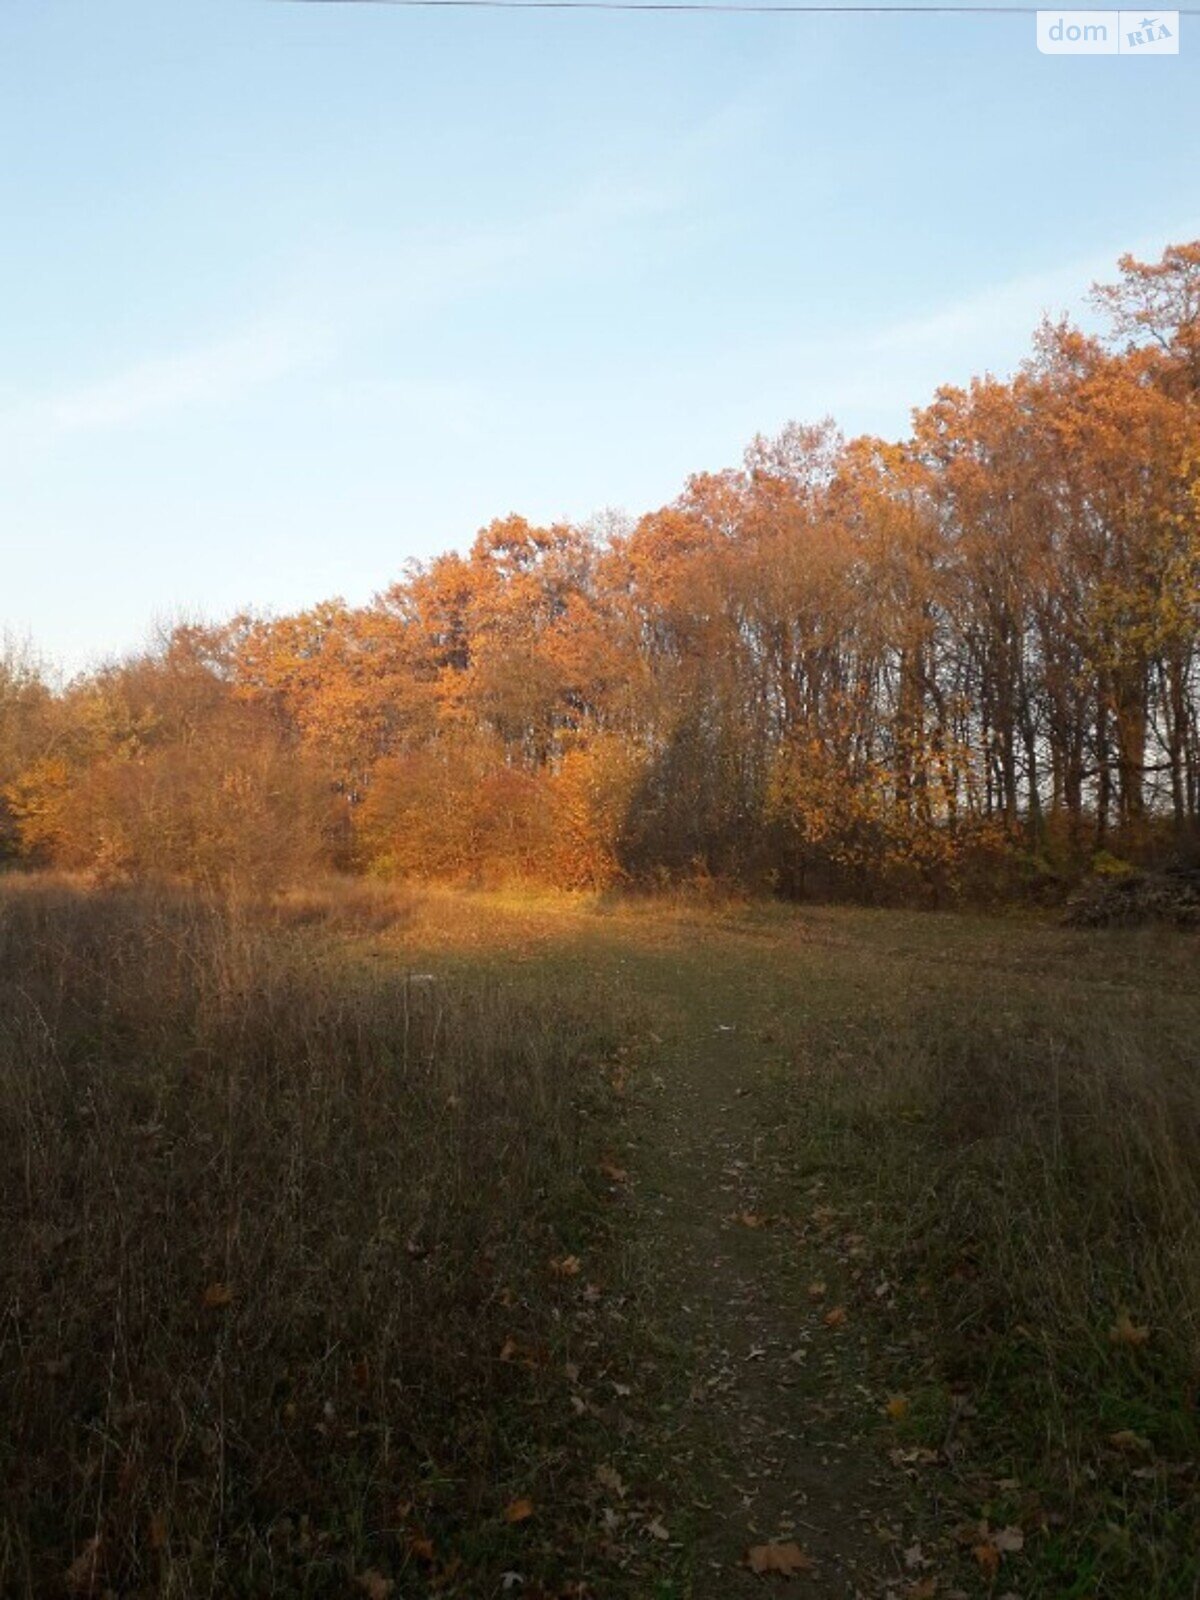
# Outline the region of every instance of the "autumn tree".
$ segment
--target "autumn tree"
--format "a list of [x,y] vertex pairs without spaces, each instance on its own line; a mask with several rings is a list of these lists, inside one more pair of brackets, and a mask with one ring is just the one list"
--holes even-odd
[[1116,283],[1095,290],[1107,334],[1047,322],[1017,373],[939,389],[904,439],[844,438],[830,420],[755,438],[738,468],[694,475],[674,501],[633,521],[538,525],[514,514],[489,523],[465,550],[413,565],[366,606],[333,600],[293,615],[174,627],[147,653],[87,675],[55,694],[11,654],[0,665],[0,850],[99,869],[269,884],[322,865],[481,882],[520,876],[587,888],[700,874],[780,891],[936,900],[965,891],[1003,893],[1080,872],[1098,847],[1141,858],[1186,848],[1200,830],[1200,242],[1170,247],[1154,264],[1123,257]]
[[52,696],[29,652],[6,640],[0,642],[0,862],[15,856],[21,849],[22,779],[53,758],[55,709]]

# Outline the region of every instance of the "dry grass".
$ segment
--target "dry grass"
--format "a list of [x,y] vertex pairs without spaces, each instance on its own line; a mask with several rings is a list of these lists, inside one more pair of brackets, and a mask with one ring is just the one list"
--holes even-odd
[[[870,1238],[876,1273],[859,1266],[860,1320],[874,1351],[878,1390],[908,1393],[913,1411],[883,1442],[934,1453],[917,1486],[930,1553],[947,1541],[945,1584],[983,1592],[970,1544],[958,1550],[954,1529],[1016,1522],[1029,1534],[1025,1554],[1007,1582],[1024,1597],[1188,1596],[1200,1593],[1200,957],[1194,937],[1161,929],[1082,932],[1031,918],[1001,919],[823,908],[798,912],[760,905],[714,911],[637,900],[543,906],[491,896],[472,901],[470,963],[482,964],[519,942],[529,991],[537,992],[577,961],[591,970],[597,994],[635,988],[657,1030],[695,1073],[717,1025],[736,1024],[748,1084],[760,1054],[778,1089],[759,1101],[765,1150],[780,1151],[778,1193],[763,1192],[761,1209],[801,1215],[826,1202]],[[409,947],[453,949],[463,930],[462,902],[431,897],[416,908]],[[875,1297],[882,1280],[897,1299]]]
[[[845,1028],[824,1057],[813,1041],[792,1147],[799,1172],[820,1172],[871,1230],[882,1276],[898,1288],[901,1310],[877,1336],[889,1388],[907,1393],[913,1406],[899,1441],[935,1451],[948,1473],[928,1479],[941,1501],[935,1535],[950,1521],[1018,1522],[1032,1533],[1020,1579],[1022,1596],[1195,1596],[1200,1585],[1200,996],[1156,988],[1153,971],[1126,970],[1120,986],[1104,987],[1043,974],[1002,981],[984,969],[940,985],[882,990],[848,1049]],[[1103,958],[1103,934],[1077,946],[1085,963]],[[1107,948],[1114,964],[1126,953],[1118,943]]]
[[324,927],[339,933],[362,934],[393,932],[410,924],[420,902],[419,894],[404,885],[378,879],[331,876],[282,890],[271,899],[271,911],[275,920],[285,927]]
[[[0,1452],[5,1490],[0,1526],[0,1593],[9,1594],[345,1595],[355,1574],[374,1567],[418,1588],[436,1571],[448,1589],[513,1562],[503,1505],[516,1492],[554,1497],[553,1411],[537,1404],[559,1324],[547,1258],[577,1247],[590,1217],[583,1146],[601,1080],[604,1027],[560,985],[552,1007],[514,999],[495,983],[412,982],[339,959],[326,941],[266,928],[192,898],[5,881],[0,887]],[[442,1559],[451,1546],[466,1560],[460,1581]],[[520,1341],[522,1360],[498,1359],[506,1339]]]
[[[803,1216],[816,1194],[868,1240],[845,1284],[882,1393],[904,1391],[912,1410],[881,1442],[920,1452],[912,1512],[945,1585],[986,1592],[954,1525],[1021,1526],[1027,1547],[1001,1578],[1026,1600],[1200,1593],[1200,1008],[1195,941],[1162,931],[1085,933],[1029,922],[862,912],[447,894],[324,884],[245,917],[187,898],[11,880],[0,889],[0,1457],[7,1490],[0,1526],[0,1593],[60,1595],[73,1562],[77,1594],[347,1595],[366,1568],[395,1579],[395,1593],[489,1594],[508,1567],[556,1593],[568,1577],[620,1594],[587,1526],[587,1442],[565,1431],[561,1373],[579,1326],[549,1257],[597,1251],[602,1230],[584,1172],[609,1116],[601,1070],[638,1006],[637,1060],[674,1049],[687,1073],[735,1026],[779,1190],[762,1207]],[[504,1523],[504,1504],[522,1494],[539,1504],[533,1529]],[[541,1517],[556,1501],[577,1507],[550,1529]],[[204,1304],[216,1284],[231,1290],[229,1304]]]
[[[913,1022],[905,1051],[941,1157],[936,1177],[925,1184],[932,1210],[975,1247],[994,1282],[990,1292],[1041,1342],[1057,1340],[1062,1361],[1070,1349],[1091,1346],[1091,1355],[1109,1354],[1108,1327],[1122,1305],[1151,1326],[1161,1361],[1200,1377],[1200,1063],[1190,1021],[1125,997],[1110,1007],[1064,995],[1039,1003],[1028,996],[1000,1007],[978,991],[948,1013],[944,1007]],[[982,1297],[974,1313],[988,1323]]]

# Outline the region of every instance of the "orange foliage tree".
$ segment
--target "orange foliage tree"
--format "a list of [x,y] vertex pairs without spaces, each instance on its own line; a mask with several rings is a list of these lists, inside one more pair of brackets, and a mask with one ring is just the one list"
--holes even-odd
[[587,888],[698,873],[788,892],[939,898],[989,883],[1002,890],[1076,871],[1098,847],[1134,855],[1184,847],[1200,833],[1200,242],[1172,247],[1154,264],[1122,258],[1118,281],[1095,291],[1112,330],[1106,339],[1047,323],[1017,374],[938,390],[902,442],[843,438],[829,421],[753,440],[740,469],[694,476],[676,501],[633,522],[538,527],[515,515],[490,523],[467,550],[412,567],[365,607],[328,602],[293,616],[176,629],[147,654],[51,693],[36,675],[0,659],[0,850],[114,871],[277,882],[321,864],[470,882],[522,877]]

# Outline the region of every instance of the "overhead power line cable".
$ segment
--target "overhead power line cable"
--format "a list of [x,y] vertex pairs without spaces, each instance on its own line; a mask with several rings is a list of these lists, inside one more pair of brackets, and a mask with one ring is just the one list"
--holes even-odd
[[[697,0],[274,0],[286,4],[362,6],[366,5],[432,9],[492,9],[671,13],[756,14],[801,14],[940,15],[944,14],[1015,15],[1036,15],[1043,7],[1025,5],[883,4],[816,4],[790,3],[786,0],[713,0],[713,4]],[[1171,7],[1177,15],[1200,15],[1200,9]],[[1118,15],[1118,8],[1101,8],[1104,14]]]

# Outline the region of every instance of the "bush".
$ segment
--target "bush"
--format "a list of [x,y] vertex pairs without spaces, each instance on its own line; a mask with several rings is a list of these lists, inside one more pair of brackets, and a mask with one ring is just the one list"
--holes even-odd
[[1183,928],[1200,928],[1200,869],[1181,868],[1160,872],[1139,872],[1129,866],[1121,870],[1106,869],[1084,883],[1069,902],[1065,918],[1068,925],[1078,927],[1128,927],[1157,923]]
[[552,834],[551,798],[546,782],[508,764],[488,741],[471,739],[385,759],[378,766],[358,816],[356,829],[361,860],[373,872],[416,879],[474,883],[548,876]]

